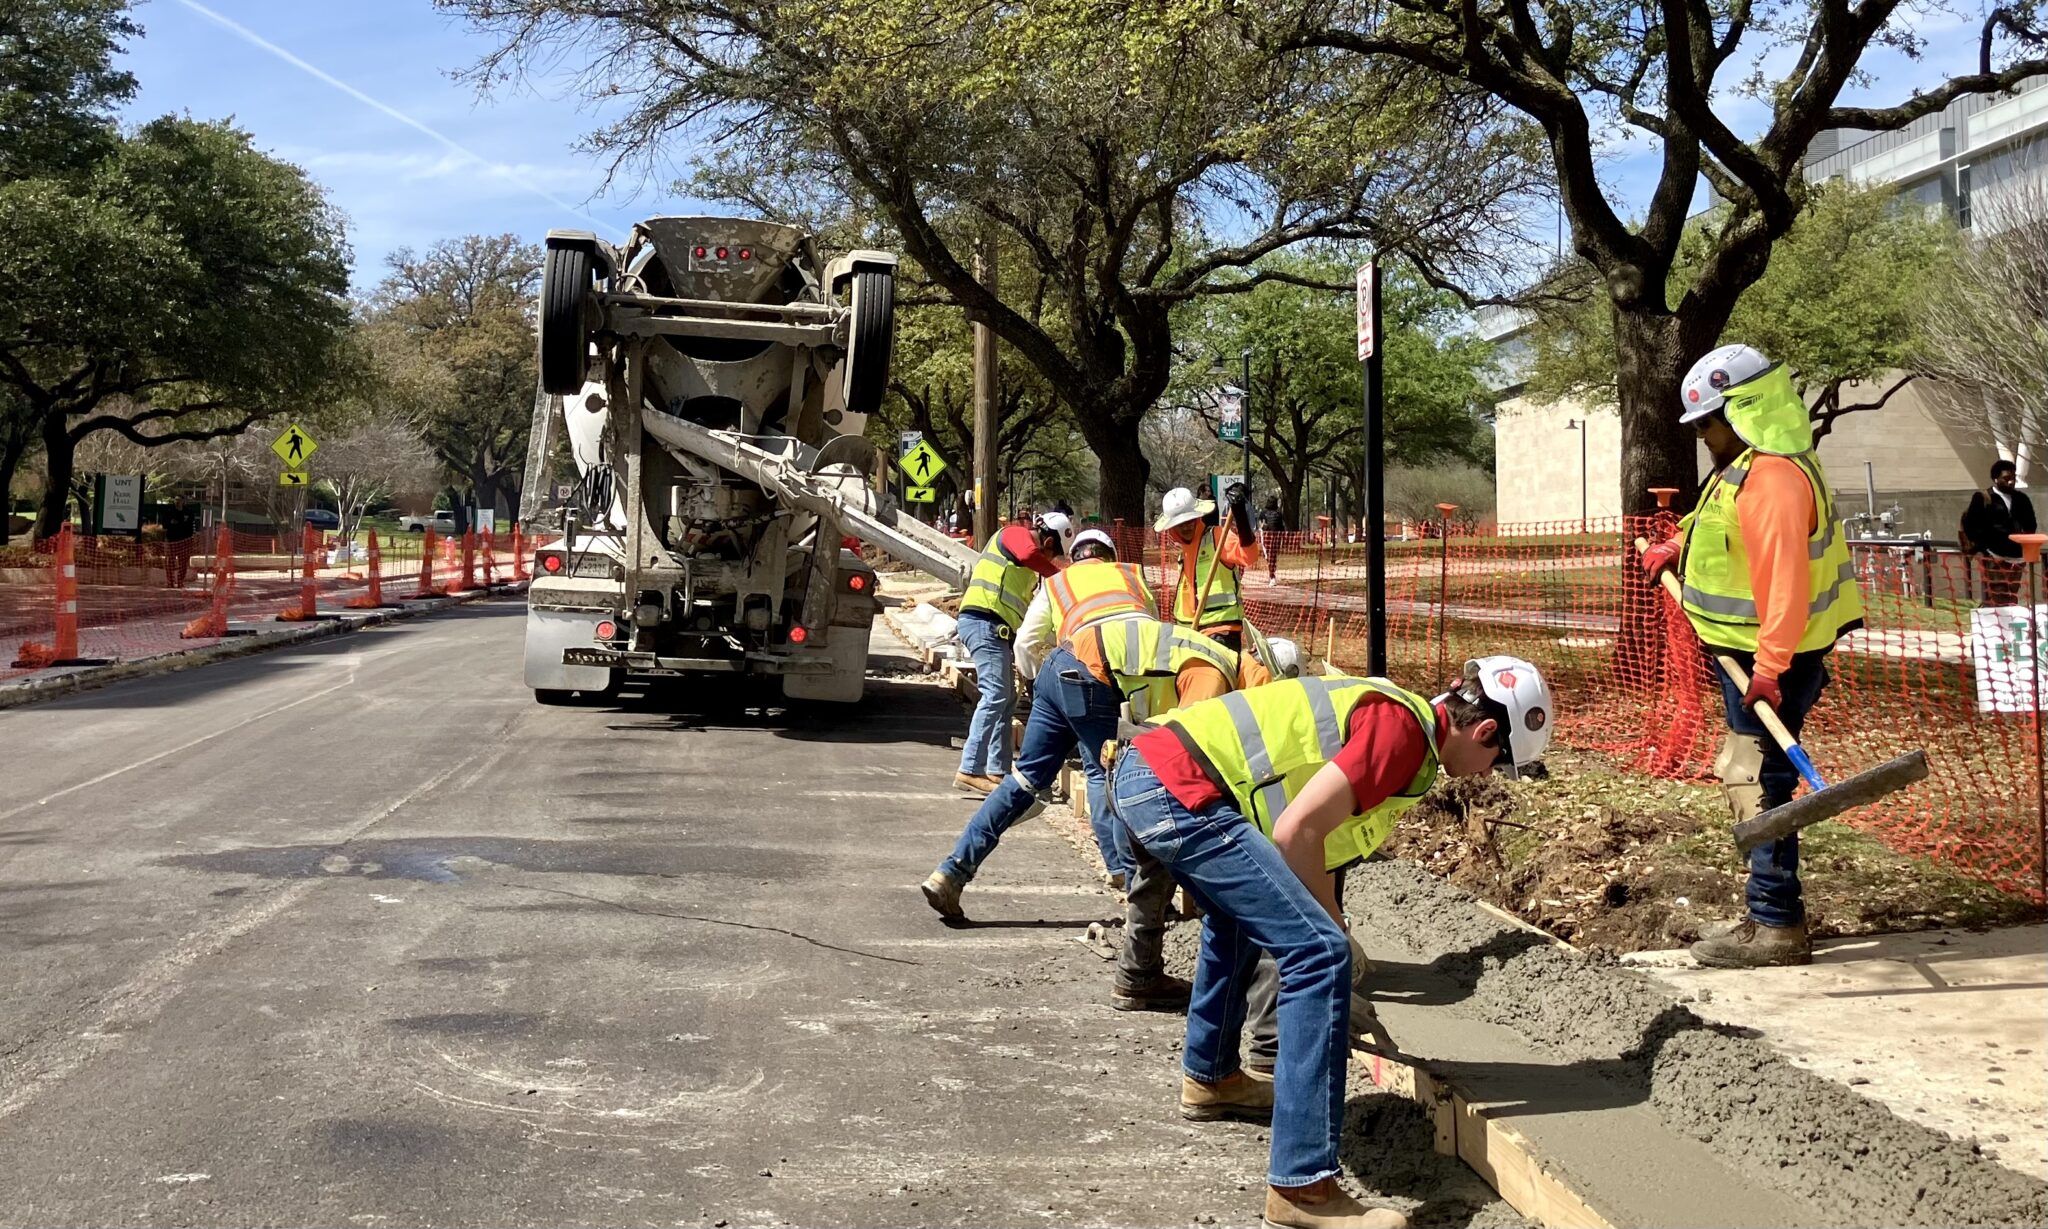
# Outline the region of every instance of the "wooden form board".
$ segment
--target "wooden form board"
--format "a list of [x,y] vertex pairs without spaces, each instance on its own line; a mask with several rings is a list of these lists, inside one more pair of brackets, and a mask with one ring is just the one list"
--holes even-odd
[[1455,1086],[1421,1069],[1375,1055],[1368,1058],[1373,1083],[1384,1090],[1410,1098],[1423,1108],[1431,1120],[1434,1147],[1438,1154],[1457,1157],[1474,1170],[1517,1212],[1551,1229],[1615,1229],[1611,1222],[1592,1208],[1536,1155],[1526,1138],[1510,1126],[1489,1118],[1483,1109],[1470,1104]]

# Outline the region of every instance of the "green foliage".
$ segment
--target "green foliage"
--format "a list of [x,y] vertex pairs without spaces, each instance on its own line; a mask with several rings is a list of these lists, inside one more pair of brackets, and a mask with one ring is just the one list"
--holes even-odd
[[0,182],[90,169],[113,142],[113,109],[135,93],[135,78],[112,67],[113,52],[142,31],[128,16],[129,0],[10,0],[0,11]]
[[[1926,288],[1955,257],[1953,228],[1882,188],[1858,189],[1832,184],[1814,188],[1805,211],[1776,247],[1766,273],[1737,300],[1720,342],[1749,344],[1791,367],[1821,422],[1862,406],[1840,404],[1846,384],[1878,381],[1891,372],[1914,370]],[[1610,304],[1595,292],[1593,271],[1581,264],[1560,276],[1586,296],[1578,305],[1541,314],[1528,334],[1536,355],[1528,390],[1543,401],[1571,397],[1610,403],[1615,399],[1616,356]],[[1665,295],[1668,302],[1678,302],[1696,281],[1721,219],[1711,214],[1694,222],[1683,242]]]

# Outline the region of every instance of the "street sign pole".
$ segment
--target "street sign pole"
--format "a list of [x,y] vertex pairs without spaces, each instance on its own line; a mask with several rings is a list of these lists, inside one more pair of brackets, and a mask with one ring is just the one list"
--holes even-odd
[[1384,499],[1383,346],[1381,342],[1382,299],[1380,271],[1376,255],[1357,271],[1359,356],[1363,366],[1364,454],[1364,523],[1360,528],[1367,541],[1369,589],[1368,673],[1379,678],[1387,675],[1386,559],[1384,533]]

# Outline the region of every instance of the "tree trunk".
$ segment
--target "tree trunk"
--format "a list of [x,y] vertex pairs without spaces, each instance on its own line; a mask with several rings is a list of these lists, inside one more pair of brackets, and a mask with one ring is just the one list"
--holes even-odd
[[1137,525],[1144,522],[1146,486],[1151,466],[1140,445],[1137,419],[1125,420],[1105,410],[1085,410],[1078,413],[1084,437],[1099,461],[1099,493],[1100,513],[1105,520],[1123,519],[1127,524]]
[[11,428],[0,445],[0,547],[9,544],[13,504],[11,490],[13,479],[27,450],[30,433],[27,425]]
[[69,431],[65,415],[50,409],[43,414],[42,431],[45,453],[46,484],[34,537],[42,539],[55,538],[69,518],[68,506],[74,474],[75,443]]
[[1691,506],[1698,484],[1697,443],[1691,430],[1678,422],[1682,410],[1681,383],[1690,363],[1712,346],[1721,326],[1703,328],[1661,310],[1629,311],[1618,307],[1613,311],[1617,361],[1617,397],[1622,429],[1620,506],[1629,514],[1649,514],[1658,506],[1649,488],[1669,486],[1678,490],[1673,507],[1683,511]]
[[1279,485],[1283,526],[1289,531],[1298,531],[1302,529],[1302,501],[1308,473],[1307,466],[1301,465],[1290,470]]

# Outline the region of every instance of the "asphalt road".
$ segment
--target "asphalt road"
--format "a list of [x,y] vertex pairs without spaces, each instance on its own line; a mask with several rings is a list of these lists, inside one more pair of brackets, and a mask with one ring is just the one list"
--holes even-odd
[[876,681],[862,707],[831,717],[766,714],[726,697],[591,709],[538,708],[517,678],[522,604],[495,600],[421,620],[0,713],[0,1224],[307,1224],[314,1225],[1174,1223],[1255,1216],[1266,1147],[1257,1127],[1188,1125],[1174,1113],[1180,1019],[1109,1011],[1108,966],[1072,938],[1113,906],[1060,837],[1038,822],[1015,830],[968,899],[983,927],[943,928],[914,890],[971,811],[948,787],[963,717],[953,694],[925,682]]

